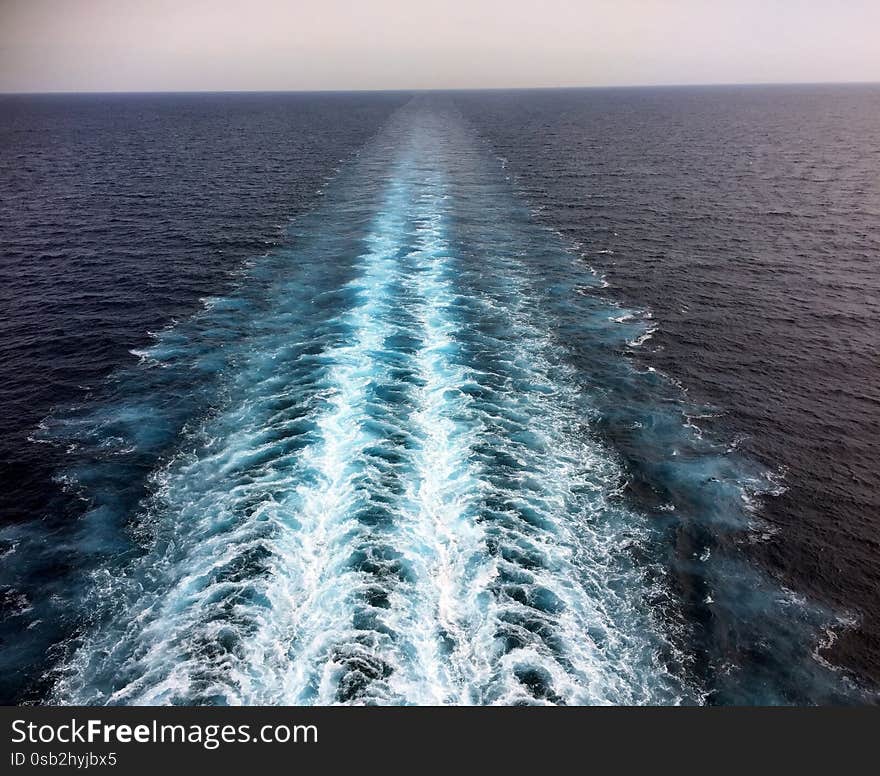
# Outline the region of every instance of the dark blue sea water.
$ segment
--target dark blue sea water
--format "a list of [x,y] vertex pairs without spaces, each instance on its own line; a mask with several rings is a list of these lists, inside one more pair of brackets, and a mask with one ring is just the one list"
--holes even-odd
[[0,97],[0,296],[2,515],[0,696],[8,702],[103,703],[838,703],[872,701],[878,672],[878,312],[878,87],[590,91],[518,93]]

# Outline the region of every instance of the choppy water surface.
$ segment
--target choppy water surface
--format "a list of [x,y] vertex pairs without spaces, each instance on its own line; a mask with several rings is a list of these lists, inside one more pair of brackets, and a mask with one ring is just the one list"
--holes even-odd
[[[699,412],[673,380],[628,356],[652,333],[652,320],[608,297],[602,279],[562,236],[536,217],[491,143],[462,115],[453,96],[431,95],[386,108],[389,117],[342,165],[315,202],[264,255],[253,255],[196,311],[166,324],[81,400],[57,404],[32,434],[30,443],[59,458],[54,474],[69,514],[13,521],[4,528],[4,579],[8,601],[3,658],[10,698],[81,704],[516,704],[770,703],[843,702],[868,697],[817,651],[847,619],[777,582],[739,548],[761,532],[760,504],[780,487],[772,472],[698,429],[690,419]],[[640,449],[642,466],[635,477],[627,450]]]

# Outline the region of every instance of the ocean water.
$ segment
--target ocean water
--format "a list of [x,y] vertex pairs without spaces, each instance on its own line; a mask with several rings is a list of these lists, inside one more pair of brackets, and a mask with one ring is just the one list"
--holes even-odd
[[[652,183],[608,157],[615,136],[639,146],[671,138],[663,120],[695,112],[713,139],[728,130],[715,113],[727,110],[763,137],[766,93],[585,91],[531,94],[235,95],[2,98],[3,373],[2,690],[4,700],[84,704],[527,704],[842,703],[871,701],[870,596],[835,595],[798,565],[807,526],[784,504],[810,503],[834,552],[847,556],[839,518],[796,489],[788,458],[766,459],[739,384],[704,399],[702,382],[718,379],[719,350],[739,360],[777,336],[779,307],[752,308],[739,338],[716,337],[697,300],[714,297],[716,311],[743,282],[728,244],[725,267],[682,255],[692,232],[668,226],[665,235],[632,204],[648,186],[665,203],[669,174]],[[865,261],[857,278],[844,261],[836,265],[852,321],[827,320],[829,343],[837,325],[859,329],[851,343],[870,371],[876,310],[869,209],[856,228]],[[641,268],[663,258],[641,240],[665,244],[669,276],[692,283],[684,304],[697,308],[686,342],[659,282]],[[783,92],[802,111],[866,111],[877,92]],[[840,417],[877,423],[870,376],[851,367],[846,389],[859,398]],[[699,182],[714,175],[700,147],[684,138],[679,151],[695,185],[681,195],[706,204]],[[873,149],[836,162],[869,201]],[[872,435],[826,436],[870,474]],[[870,542],[877,496],[867,483],[864,507],[848,530]],[[826,647],[856,632],[863,662],[835,660]],[[591,165],[618,179],[612,192],[598,192]],[[823,492],[838,473],[818,468],[811,486]],[[804,451],[813,437],[793,432],[783,446]],[[767,270],[782,294],[793,278]],[[805,396],[788,389],[793,417]],[[879,561],[868,551],[863,585]],[[814,212],[800,228],[821,234]],[[703,422],[722,411],[727,424]]]

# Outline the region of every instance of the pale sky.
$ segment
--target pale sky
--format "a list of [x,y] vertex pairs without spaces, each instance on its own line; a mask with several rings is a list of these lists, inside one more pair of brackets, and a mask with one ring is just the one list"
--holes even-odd
[[880,0],[483,0],[56,0],[0,0],[0,91],[123,91],[401,89],[779,82],[880,81]]

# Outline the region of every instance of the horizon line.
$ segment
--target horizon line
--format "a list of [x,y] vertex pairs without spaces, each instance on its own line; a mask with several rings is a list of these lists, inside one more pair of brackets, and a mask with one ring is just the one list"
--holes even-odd
[[594,90],[632,89],[697,88],[783,86],[857,86],[880,85],[880,80],[848,80],[844,81],[775,81],[667,83],[651,83],[600,85],[507,86],[443,87],[344,88],[264,89],[191,89],[79,90],[71,89],[34,91],[30,90],[0,91],[0,96],[85,95],[232,94],[322,94],[468,92]]

